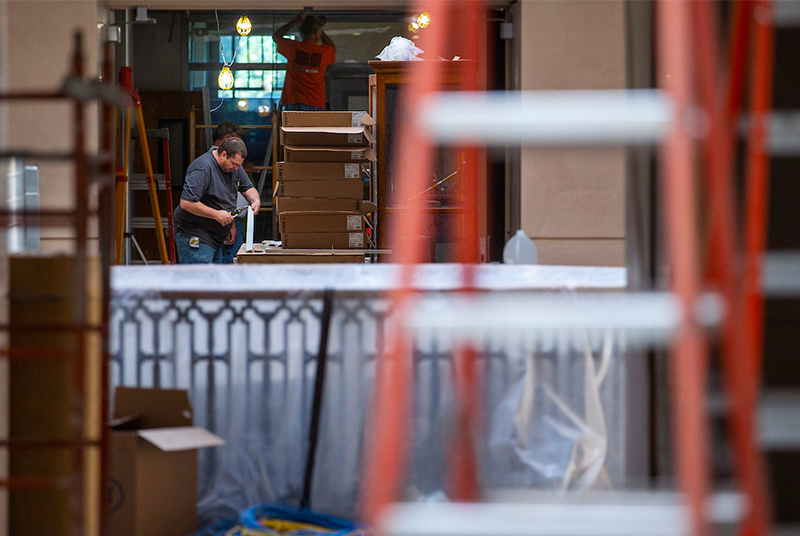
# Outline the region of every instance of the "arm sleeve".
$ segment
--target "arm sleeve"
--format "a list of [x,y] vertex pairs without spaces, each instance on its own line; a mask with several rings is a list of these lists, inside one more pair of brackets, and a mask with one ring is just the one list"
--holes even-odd
[[246,173],[240,168],[237,171],[240,177],[238,191],[242,193],[246,191],[251,188],[255,188],[253,184]]
[[287,61],[291,61],[292,58],[290,56],[295,47],[294,48],[295,41],[284,37],[281,37],[276,40],[276,46],[278,53],[282,55],[287,58]]
[[210,183],[210,174],[201,168],[195,168],[187,173],[181,197],[181,199],[193,202],[199,202],[206,193]]
[[326,66],[330,64],[335,63],[336,55],[336,50],[332,47],[327,45],[323,45],[323,62]]

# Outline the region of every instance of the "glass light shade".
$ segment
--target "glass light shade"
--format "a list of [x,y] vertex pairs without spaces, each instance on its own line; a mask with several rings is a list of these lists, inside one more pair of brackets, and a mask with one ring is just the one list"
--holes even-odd
[[425,28],[429,25],[431,21],[431,17],[429,13],[427,12],[422,12],[424,13],[420,14],[417,20],[417,25],[418,23],[419,28]]
[[410,21],[408,28],[412,33],[416,33],[418,31],[419,27],[418,23],[416,21],[412,21],[411,23]]
[[250,20],[247,15],[242,15],[238,20],[236,24],[236,29],[239,35],[246,36],[250,33],[252,29],[252,25]]
[[242,98],[237,101],[237,107],[241,112],[247,111],[249,107],[249,103],[247,99]]
[[219,75],[218,80],[219,88],[223,90],[229,90],[233,88],[234,84],[234,77],[232,72],[228,66],[224,66]]

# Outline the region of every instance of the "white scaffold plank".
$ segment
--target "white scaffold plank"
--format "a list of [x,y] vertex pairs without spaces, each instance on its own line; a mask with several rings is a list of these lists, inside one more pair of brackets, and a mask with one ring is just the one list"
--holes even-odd
[[763,393],[759,404],[758,435],[760,446],[766,450],[800,450],[800,390],[769,390]]
[[649,145],[658,143],[666,134],[673,120],[674,108],[668,96],[659,90],[571,90],[567,91],[483,92],[435,92],[423,106],[421,120],[435,140],[443,144],[534,145]]
[[382,533],[393,536],[687,536],[690,532],[685,508],[674,504],[626,505],[556,504],[501,504],[417,503],[395,504],[382,525]]
[[762,279],[762,292],[769,297],[800,297],[800,251],[769,251],[764,258],[764,269]]
[[[392,536],[684,536],[691,533],[689,511],[680,494],[675,492],[630,491],[589,493],[560,495],[513,490],[488,498],[489,502],[476,504],[454,503],[402,503],[393,505],[388,508],[380,524],[383,533]],[[720,525],[734,525],[742,520],[746,510],[744,498],[739,493],[721,492],[710,496],[706,508],[708,521]]]
[[[478,345],[498,335],[522,338],[537,347],[542,343],[564,336],[579,344],[588,334],[589,340],[600,340],[608,334],[623,337],[629,345],[663,345],[669,342],[681,323],[683,309],[677,297],[667,292],[642,293],[515,294],[511,295],[488,294],[478,295],[427,295],[419,300],[406,321],[410,330],[420,338],[435,337],[453,342],[460,341]],[[719,295],[706,294],[699,300],[695,318],[703,325],[711,327],[718,324],[723,313]]]

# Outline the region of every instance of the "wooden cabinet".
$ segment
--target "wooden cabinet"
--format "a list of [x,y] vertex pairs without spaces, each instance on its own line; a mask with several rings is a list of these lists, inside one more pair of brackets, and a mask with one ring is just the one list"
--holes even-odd
[[[369,78],[369,99],[370,113],[376,121],[374,151],[378,160],[371,170],[371,199],[379,207],[375,223],[378,248],[388,248],[387,222],[391,221],[392,216],[398,214],[407,200],[397,198],[394,178],[395,147],[399,140],[397,126],[412,120],[402,107],[401,90],[408,79],[407,73],[409,62],[393,62],[371,61],[374,73]],[[425,234],[431,244],[427,262],[443,262],[456,260],[452,254],[455,233],[459,228],[462,215],[463,195],[460,178],[461,157],[457,150],[450,148],[439,148],[432,176],[426,179],[426,189],[418,194],[425,197],[425,211],[431,216],[427,219]],[[443,90],[457,89],[459,71],[465,62],[444,61]]]

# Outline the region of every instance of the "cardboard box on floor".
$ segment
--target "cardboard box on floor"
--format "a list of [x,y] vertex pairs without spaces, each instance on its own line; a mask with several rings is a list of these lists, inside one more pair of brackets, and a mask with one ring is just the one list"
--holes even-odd
[[223,439],[202,428],[192,426],[192,411],[187,392],[182,390],[149,389],[118,387],[115,394],[114,417],[109,438],[109,475],[112,487],[110,495],[110,532],[112,536],[185,536],[197,531],[197,449],[224,445]]
[[277,181],[273,193],[273,197],[302,197],[325,198],[340,198],[360,200],[364,198],[364,183],[359,179],[342,179],[340,180],[317,180],[303,181],[299,180],[293,181]]
[[365,146],[373,143],[374,141],[367,127],[360,126],[356,127],[335,127],[329,126],[307,127],[293,127],[281,126],[281,145],[327,146]]
[[341,127],[347,127],[370,126],[375,124],[375,120],[365,111],[282,111],[282,125],[289,127],[314,127],[318,126]]
[[277,180],[323,180],[346,179],[358,179],[362,177],[362,164],[358,163],[336,163],[314,162],[278,162],[277,167]]
[[364,163],[377,160],[374,153],[368,146],[361,147],[323,146],[314,146],[286,145],[284,148],[284,161],[289,162],[327,162]]
[[378,207],[372,202],[359,199],[335,198],[293,197],[277,197],[275,202],[277,213],[292,211],[337,211],[360,212],[366,214],[374,213]]

